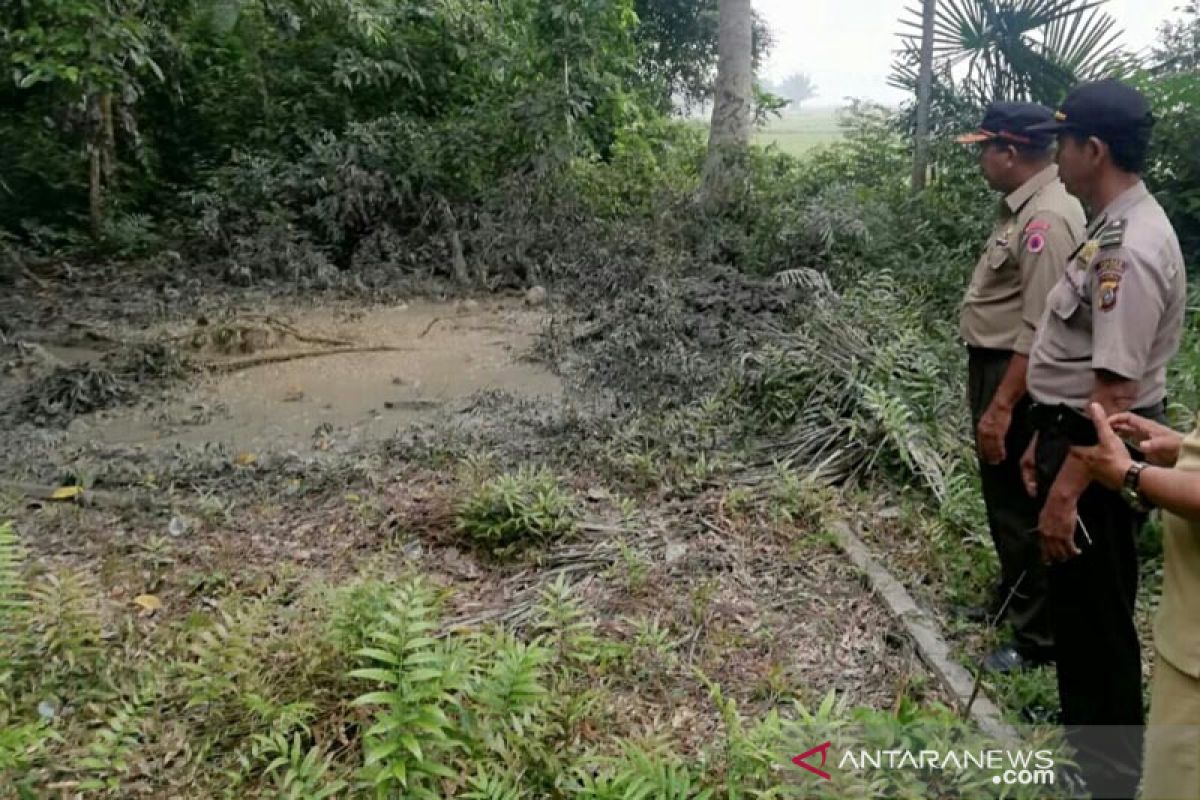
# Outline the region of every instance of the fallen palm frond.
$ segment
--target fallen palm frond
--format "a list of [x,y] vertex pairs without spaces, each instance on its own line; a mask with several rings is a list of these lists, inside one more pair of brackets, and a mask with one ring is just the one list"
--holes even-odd
[[970,456],[961,357],[936,343],[950,340],[932,334],[912,293],[899,288],[888,274],[878,274],[868,284],[851,288],[842,300],[814,304],[812,315],[794,331],[777,335],[769,347],[743,355],[729,394],[758,440],[753,452],[759,457],[743,479],[756,482],[777,464],[824,482],[843,483],[863,477],[869,470],[882,469],[919,482],[941,505],[956,504],[963,498],[963,475]]
[[831,296],[835,294],[827,274],[810,268],[798,268],[783,271],[775,274],[772,279],[780,285],[786,287],[797,287],[808,293],[816,292],[819,296]]
[[146,343],[126,347],[107,356],[98,362],[89,362],[68,366],[59,366],[52,372],[31,384],[16,402],[17,418],[43,425],[66,422],[78,415],[123,404],[133,399],[144,384],[164,384],[187,377],[189,366],[187,359],[172,346],[158,343]]

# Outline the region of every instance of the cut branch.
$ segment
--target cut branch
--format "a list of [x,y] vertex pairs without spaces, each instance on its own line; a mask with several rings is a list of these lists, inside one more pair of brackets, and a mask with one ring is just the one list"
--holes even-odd
[[370,347],[356,347],[267,355],[227,362],[212,362],[200,365],[201,368],[219,374],[227,374],[250,368],[304,359],[353,354],[388,352],[401,352],[409,349],[391,346],[374,346]]

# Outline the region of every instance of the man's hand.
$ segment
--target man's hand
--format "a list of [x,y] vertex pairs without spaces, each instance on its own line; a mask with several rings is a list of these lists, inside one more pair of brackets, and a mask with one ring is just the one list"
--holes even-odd
[[1012,420],[1012,410],[1000,406],[996,403],[992,403],[982,417],[977,427],[977,444],[981,456],[985,463],[992,465],[1000,465],[1006,458],[1005,442]]
[[1036,468],[1036,449],[1039,435],[1035,432],[1020,462],[1022,479],[1026,490],[1030,497],[1036,498],[1038,491]]
[[1128,412],[1122,412],[1112,416],[1108,422],[1115,434],[1126,437],[1135,443],[1142,451],[1150,464],[1162,467],[1173,467],[1178,459],[1182,446],[1184,435],[1166,426]]
[[[1112,490],[1119,490],[1123,485],[1126,474],[1133,462],[1125,445],[1114,431],[1103,407],[1097,403],[1092,403],[1089,409],[1099,437],[1098,446],[1084,448],[1078,447],[1072,448],[1072,454],[1084,463],[1091,478]],[[1128,414],[1117,414],[1112,419],[1133,416]],[[1157,425],[1139,417],[1133,417],[1149,425]],[[1131,427],[1136,423],[1123,423]]]
[[1039,520],[1040,545],[1043,561],[1048,564],[1067,561],[1083,552],[1075,545],[1074,536],[1078,518],[1077,509],[1077,500],[1056,494],[1052,492],[1043,508]]

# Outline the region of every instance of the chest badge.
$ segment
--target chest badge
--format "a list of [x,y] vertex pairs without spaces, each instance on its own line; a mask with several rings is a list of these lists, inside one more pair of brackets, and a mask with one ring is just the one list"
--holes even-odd
[[1085,269],[1089,266],[1091,262],[1099,252],[1101,245],[1098,240],[1093,239],[1086,242],[1080,249],[1077,255],[1077,262],[1082,265]]

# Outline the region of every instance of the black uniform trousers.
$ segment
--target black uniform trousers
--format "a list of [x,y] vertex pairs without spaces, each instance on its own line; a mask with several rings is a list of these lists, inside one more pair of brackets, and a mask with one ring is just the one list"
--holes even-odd
[[[1028,409],[1030,404],[1027,396],[1015,408],[1005,443],[1006,459],[998,465],[986,464],[980,457],[979,468],[990,533],[998,556],[1001,569],[1000,597],[1006,597],[1019,580],[1022,580],[1008,607],[1006,617],[1013,627],[1016,647],[1027,657],[1048,656],[1053,642],[1047,596],[1046,570],[1041,561],[1037,526],[1039,505],[1026,491],[1021,474],[1020,462],[1032,437]],[[1013,354],[1009,351],[972,348],[968,350],[968,400],[975,428],[990,405],[1007,371]]]
[[[1082,525],[1076,529],[1076,543],[1082,554],[1048,569],[1049,600],[1062,720],[1070,743],[1077,749],[1076,760],[1094,798],[1134,798],[1140,780],[1144,717],[1140,644],[1133,617],[1138,583],[1137,535],[1147,516],[1134,511],[1118,493],[1093,483],[1079,499],[1077,509]],[[1058,433],[1041,431],[1036,449],[1039,504],[1043,503],[1069,451],[1069,443]],[[1164,417],[1162,407],[1134,412],[1161,421]]]

